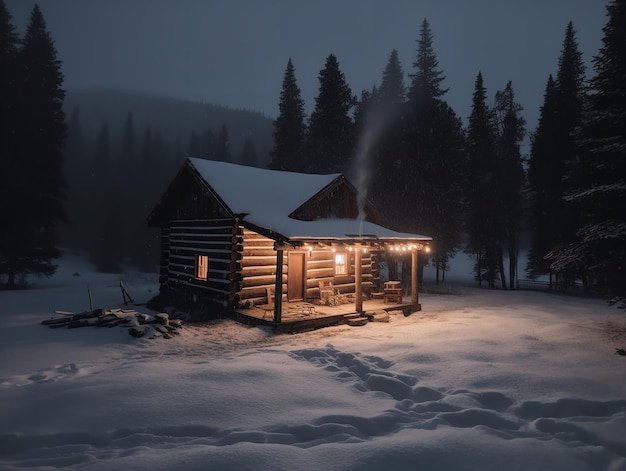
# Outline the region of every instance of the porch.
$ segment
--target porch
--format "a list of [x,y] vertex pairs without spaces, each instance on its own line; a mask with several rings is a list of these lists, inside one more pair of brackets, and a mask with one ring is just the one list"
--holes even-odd
[[[262,325],[271,326],[278,332],[295,332],[315,329],[328,326],[345,324],[352,325],[361,325],[372,319],[378,314],[393,311],[402,311],[407,316],[422,309],[420,303],[411,303],[411,296],[401,298],[401,302],[385,302],[385,299],[371,299],[362,301],[363,313],[356,312],[354,299],[349,299],[345,302],[331,305],[302,302],[289,302],[283,301],[281,305],[282,310],[281,321],[277,324],[274,320],[274,310],[273,305],[258,305],[247,308],[238,308],[234,314],[235,320],[250,325]],[[357,323],[356,320],[362,321]]]

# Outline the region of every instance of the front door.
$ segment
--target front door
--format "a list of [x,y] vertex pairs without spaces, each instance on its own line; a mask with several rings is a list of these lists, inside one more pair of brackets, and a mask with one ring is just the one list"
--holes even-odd
[[288,301],[304,301],[305,259],[305,254],[300,252],[290,252],[288,262],[288,272],[287,295]]

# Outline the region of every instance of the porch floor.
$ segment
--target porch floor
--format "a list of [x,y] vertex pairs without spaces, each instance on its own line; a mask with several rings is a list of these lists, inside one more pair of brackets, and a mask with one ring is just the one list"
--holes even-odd
[[[281,331],[292,331],[312,329],[326,326],[346,323],[346,316],[356,313],[355,302],[350,302],[334,305],[327,305],[304,302],[283,302],[281,321],[278,325],[274,321],[274,310],[272,306],[262,305],[246,309],[240,308],[235,312],[235,319],[246,324],[257,325],[267,325],[272,326]],[[421,309],[420,304],[413,304],[410,297],[404,297],[401,303],[386,303],[381,299],[363,300],[362,305],[364,313],[401,310],[406,316]]]

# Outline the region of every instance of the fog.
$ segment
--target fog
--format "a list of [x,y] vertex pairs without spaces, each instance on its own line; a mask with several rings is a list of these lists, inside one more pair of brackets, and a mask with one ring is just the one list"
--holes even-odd
[[[606,21],[604,0],[532,0],[524,2],[495,0],[393,1],[360,0],[307,2],[299,0],[241,0],[229,1],[115,0],[86,2],[82,0],[38,0],[62,60],[66,89],[113,88],[146,92],[258,111],[272,117],[277,115],[281,82],[288,59],[292,57],[307,112],[312,112],[319,87],[318,75],[328,54],[335,54],[354,94],[378,84],[392,49],[396,48],[405,74],[412,74],[420,23],[427,17],[434,35],[434,45],[440,68],[447,77],[443,87],[450,87],[446,99],[463,120],[467,121],[475,76],[481,70],[490,98],[511,79],[518,99],[524,108],[529,130],[534,129],[548,74],[555,73],[567,23],[572,20],[584,60],[588,63],[601,46],[602,28]],[[35,0],[7,0],[7,6],[21,34],[27,22]]]

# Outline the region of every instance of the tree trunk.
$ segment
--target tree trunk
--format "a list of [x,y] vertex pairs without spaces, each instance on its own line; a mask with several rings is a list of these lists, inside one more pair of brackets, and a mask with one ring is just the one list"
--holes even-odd
[[509,289],[511,290],[515,290],[515,279],[517,260],[517,256],[515,248],[511,248],[509,254],[509,284],[510,282]]
[[11,269],[10,268],[8,274],[7,287],[11,289],[15,287],[15,271]]
[[502,252],[500,253],[499,262],[499,269],[501,281],[502,289],[507,289],[506,277],[504,268]]

